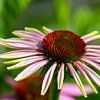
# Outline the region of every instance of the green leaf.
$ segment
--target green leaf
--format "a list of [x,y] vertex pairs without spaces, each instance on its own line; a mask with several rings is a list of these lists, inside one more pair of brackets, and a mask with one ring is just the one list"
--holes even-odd
[[67,24],[68,21],[70,9],[68,8],[70,8],[69,5],[69,0],[53,0],[54,10],[55,16],[56,18],[55,19],[57,23],[58,28],[65,29],[67,28],[67,26],[68,22]]
[[30,3],[31,0],[0,0],[0,36],[3,37],[8,37],[12,36],[11,33],[15,26],[16,22],[18,18],[21,14],[22,10],[24,10],[26,6]]

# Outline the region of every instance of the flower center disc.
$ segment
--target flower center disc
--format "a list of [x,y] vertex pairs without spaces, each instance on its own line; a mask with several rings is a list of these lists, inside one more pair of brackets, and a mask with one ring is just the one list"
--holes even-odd
[[64,31],[60,30],[62,31],[54,31],[50,33],[46,36],[45,37],[43,40],[43,47],[45,52],[44,53],[50,57],[58,61],[63,62],[68,62],[77,60],[81,58],[85,52],[85,47],[86,45],[82,39],[77,35],[72,32],[68,31]]

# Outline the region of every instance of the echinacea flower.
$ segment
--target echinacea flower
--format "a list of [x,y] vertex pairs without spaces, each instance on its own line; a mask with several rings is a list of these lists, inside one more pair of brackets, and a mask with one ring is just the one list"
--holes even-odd
[[97,31],[95,31],[86,35],[81,37],[76,34],[72,33],[74,32],[63,30],[58,30],[54,31],[47,29],[45,30],[48,31],[48,34],[46,35],[39,31],[33,28],[25,28],[25,31],[20,30],[16,31],[15,31],[12,33],[20,38],[2,39],[0,39],[0,43],[1,45],[17,49],[14,51],[9,52],[2,54],[0,54],[0,58],[13,59],[15,60],[13,60],[5,62],[7,64],[15,64],[6,68],[9,70],[11,70],[28,66],[26,69],[19,74],[18,75],[15,79],[16,81],[20,81],[24,79],[29,77],[37,71],[42,68],[42,69],[47,71],[44,77],[41,91],[41,95],[44,95],[48,89],[52,80],[53,75],[55,72],[55,70],[58,74],[57,79],[58,89],[61,89],[63,84],[65,74],[70,70],[70,71],[78,86],[84,96],[87,97],[87,95],[82,82],[79,76],[79,71],[80,73],[96,94],[97,92],[97,91],[95,87],[92,83],[88,76],[99,86],[100,86],[100,77],[92,68],[92,67],[97,70],[100,71],[100,45],[88,45],[87,43],[89,42],[100,38],[100,36]]
[[[76,84],[72,83],[64,83],[64,84],[60,93],[59,100],[76,100],[76,97],[78,97],[82,96],[82,94],[80,90],[79,89]],[[87,85],[84,85],[85,90],[87,93],[88,94],[92,94],[93,92],[91,88]]]
[[0,92],[0,100],[48,100],[49,96],[49,90],[48,92],[45,96],[41,96],[40,93],[40,88],[43,77],[39,76],[33,76],[35,77],[32,76],[28,78],[21,81],[17,82],[11,77],[10,76],[6,76],[5,79],[6,83],[12,88],[9,90],[5,90],[7,91]]

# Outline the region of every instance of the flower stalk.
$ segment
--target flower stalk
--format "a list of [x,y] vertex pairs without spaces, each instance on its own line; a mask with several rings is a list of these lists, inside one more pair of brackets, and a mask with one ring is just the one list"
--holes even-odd
[[55,76],[56,76],[55,74],[54,77],[53,77],[50,89],[49,100],[59,100],[60,93],[60,89],[59,91],[57,85],[57,80],[55,80]]

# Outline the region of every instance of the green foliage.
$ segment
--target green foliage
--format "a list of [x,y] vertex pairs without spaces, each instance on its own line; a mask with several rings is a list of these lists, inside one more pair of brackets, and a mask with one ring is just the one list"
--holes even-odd
[[55,19],[57,23],[57,27],[61,29],[66,29],[68,24],[69,12],[70,14],[69,0],[53,0],[54,10]]
[[100,26],[99,28],[100,22],[100,13],[97,11],[93,12],[93,11],[86,7],[82,7],[78,9],[77,10],[74,15],[72,23],[73,23],[73,30],[77,33],[81,35],[83,35],[90,32],[94,30],[96,30],[100,31]]
[[11,32],[14,28],[16,21],[21,14],[24,9],[29,3],[31,0],[0,0],[0,36],[6,37],[10,37],[11,36]]

